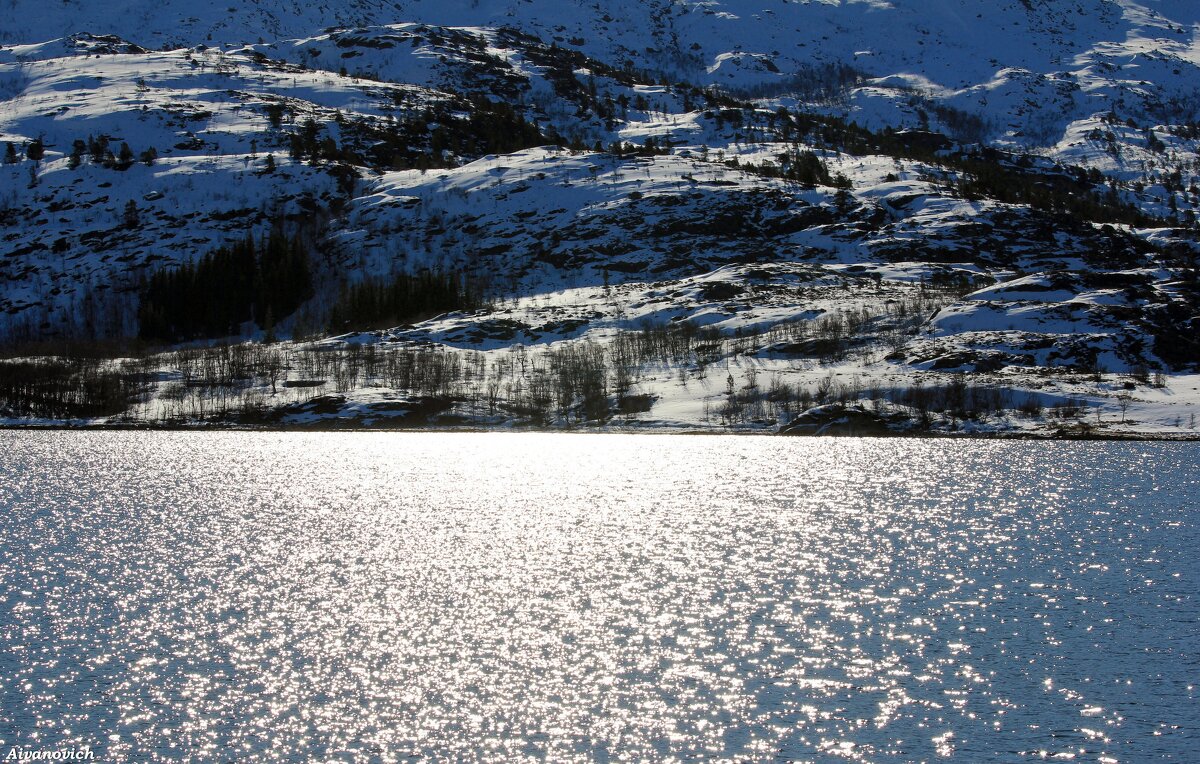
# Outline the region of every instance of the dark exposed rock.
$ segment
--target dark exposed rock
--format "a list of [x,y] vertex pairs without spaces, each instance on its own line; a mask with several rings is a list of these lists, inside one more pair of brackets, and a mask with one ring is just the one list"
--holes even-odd
[[846,406],[842,404],[830,404],[810,409],[797,416],[793,421],[779,430],[780,435],[872,436],[894,435],[908,423],[907,417],[899,414],[886,415],[866,410],[861,406]]

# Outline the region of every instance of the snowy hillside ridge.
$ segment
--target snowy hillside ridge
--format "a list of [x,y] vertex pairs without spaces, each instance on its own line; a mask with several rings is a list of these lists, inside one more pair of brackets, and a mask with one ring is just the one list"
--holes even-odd
[[[19,0],[0,29],[0,342],[21,358],[0,363],[0,413],[10,420],[183,423],[659,427],[785,431],[989,432],[1190,434],[1199,368],[1200,12],[1191,2],[1096,0],[1056,3],[790,2],[398,2],[343,0],[326,9],[279,0],[233,1],[220,9],[134,1],[45,8]],[[136,359],[92,363],[99,343]],[[168,352],[219,342],[242,350]]]
[[114,34],[151,49],[201,45],[216,47],[268,44],[315,67],[369,71],[376,63],[324,51],[319,30],[410,23],[485,29],[514,28],[618,66],[660,72],[671,80],[786,93],[790,86],[811,89],[810,75],[834,64],[862,73],[861,87],[844,94],[823,93],[830,106],[870,125],[918,123],[923,101],[980,117],[990,138],[1068,150],[1070,126],[1115,104],[1145,116],[1178,108],[1193,109],[1200,54],[1196,33],[1200,12],[1189,0],[1072,0],[1054,3],[1011,0],[983,4],[961,0],[932,4],[918,0],[771,3],[676,0],[581,2],[485,0],[421,0],[393,3],[376,0],[342,0],[325,7],[282,0],[234,0],[218,7],[140,0],[111,3],[35,4],[30,0],[14,0],[9,20],[0,29],[0,44],[14,43],[16,55],[38,55],[37,50],[22,46],[81,33]]

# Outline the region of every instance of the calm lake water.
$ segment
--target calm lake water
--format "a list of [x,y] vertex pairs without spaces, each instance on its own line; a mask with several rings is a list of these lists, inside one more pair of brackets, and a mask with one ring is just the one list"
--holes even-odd
[[89,745],[106,761],[865,761],[1200,761],[1200,445],[501,434],[0,433],[0,753]]

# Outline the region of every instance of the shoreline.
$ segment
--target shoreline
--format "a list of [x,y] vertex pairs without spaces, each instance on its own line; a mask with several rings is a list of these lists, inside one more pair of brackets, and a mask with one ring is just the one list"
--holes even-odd
[[996,431],[988,432],[901,431],[885,432],[828,432],[790,433],[777,430],[677,428],[673,427],[573,427],[565,428],[457,426],[369,426],[329,423],[282,425],[233,424],[223,423],[206,424],[106,423],[75,425],[59,423],[0,423],[0,431],[123,432],[179,432],[202,433],[235,432],[286,433],[426,433],[493,434],[637,435],[714,436],[805,438],[940,439],[1041,441],[1107,441],[1200,443],[1200,434],[1144,433],[1125,431],[1097,432],[1063,432]]

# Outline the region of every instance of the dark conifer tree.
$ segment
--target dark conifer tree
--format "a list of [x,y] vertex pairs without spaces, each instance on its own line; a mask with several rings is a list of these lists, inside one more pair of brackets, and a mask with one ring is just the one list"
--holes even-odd
[[68,165],[70,169],[75,169],[79,167],[82,162],[83,155],[87,150],[87,146],[85,142],[79,139],[74,139],[72,146],[72,151],[69,156]]
[[106,155],[111,153],[108,150],[109,139],[102,134],[99,138],[88,137],[87,148],[93,164],[101,164],[106,160]]
[[122,170],[128,169],[134,163],[134,153],[127,143],[122,142],[117,158],[116,168]]
[[308,248],[301,235],[289,236],[277,226],[269,235],[258,241],[249,236],[207,254],[194,264],[186,264],[174,269],[158,271],[151,276],[143,292],[139,310],[139,334],[143,339],[171,342],[236,334],[243,323],[253,322],[263,327],[291,314],[312,295]]

